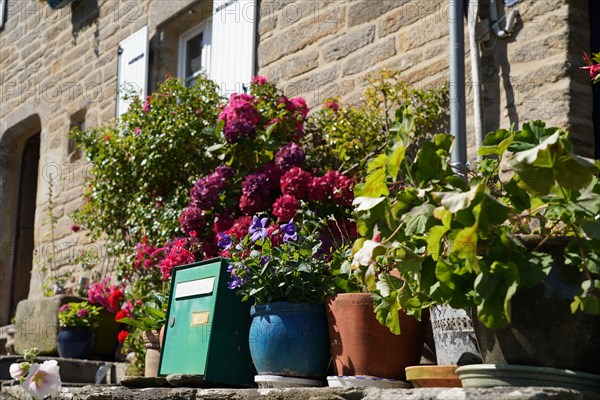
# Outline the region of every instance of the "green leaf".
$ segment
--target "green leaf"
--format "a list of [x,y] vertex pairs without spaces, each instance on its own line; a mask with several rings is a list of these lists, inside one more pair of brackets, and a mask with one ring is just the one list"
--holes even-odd
[[409,212],[405,214],[401,217],[401,221],[406,225],[405,230],[406,234],[411,235],[419,235],[424,234],[433,216],[434,205],[427,203],[425,203],[416,207],[415,207]]
[[468,266],[478,273],[477,250],[477,244],[478,240],[477,229],[477,225],[468,227],[458,231],[450,247],[450,253],[468,262]]
[[586,220],[581,223],[581,227],[584,232],[588,238],[591,238],[600,239],[600,221],[592,220]]
[[516,168],[518,175],[514,177],[519,185],[539,194],[548,194],[551,190],[555,182],[555,181],[552,169],[537,167],[525,164],[518,164]]
[[528,260],[522,260],[524,261],[519,269],[520,273],[520,282],[524,287],[531,288],[540,283],[550,272],[552,268],[553,262],[552,256],[546,253],[533,252],[528,254]]
[[443,236],[449,229],[449,227],[438,225],[434,225],[429,231],[427,235],[427,253],[436,261],[438,260],[441,248],[442,247],[440,243]]
[[381,324],[387,327],[394,334],[399,335],[401,332],[398,309],[398,303],[397,296],[383,297],[373,293],[373,300],[375,307],[376,318]]
[[577,160],[572,154],[567,154],[559,157],[553,171],[556,180],[562,187],[574,190],[578,190],[588,186],[592,181],[597,171],[592,164],[585,165],[585,162],[579,162],[584,159],[580,157]]
[[557,132],[564,134],[556,128],[546,128],[546,124],[542,121],[536,120],[538,121],[532,121],[524,124],[522,130],[515,132],[513,143],[508,148],[510,151],[515,153],[531,149],[539,145]]
[[478,151],[479,156],[496,155],[501,156],[512,143],[514,137],[513,132],[503,129],[496,130],[498,131],[488,133],[483,141],[483,145]]
[[397,180],[398,173],[400,166],[404,159],[406,150],[405,146],[398,145],[394,150],[390,156],[389,161],[387,165],[387,174],[391,177],[393,181]]
[[474,200],[478,193],[483,192],[485,189],[484,185],[480,183],[467,192],[436,192],[432,193],[435,199],[439,201],[442,205],[452,213],[469,208]]
[[387,178],[386,173],[384,168],[380,168],[374,170],[367,176],[366,181],[362,184],[355,186],[355,196],[360,197],[366,197],[377,198],[381,196],[385,196],[389,195],[389,192],[386,181]]
[[355,207],[355,211],[364,211],[372,209],[380,203],[388,199],[385,197],[380,197],[376,198],[360,196],[355,198],[352,203]]
[[517,267],[511,263],[505,263],[497,261],[490,266],[489,270],[477,276],[474,287],[480,302],[477,308],[479,319],[489,328],[495,329],[503,327],[511,321],[511,310],[510,301],[517,290],[519,282],[519,272]]
[[556,144],[559,140],[561,134],[557,131],[550,136],[544,139],[537,145],[527,150],[523,150],[518,152],[515,152],[514,157],[517,162],[542,167],[550,168],[555,164],[552,158],[552,154],[549,149],[550,146]]
[[370,173],[376,170],[385,168],[387,164],[389,159],[387,155],[384,154],[380,154],[374,159],[370,162],[368,164],[367,168],[367,172]]

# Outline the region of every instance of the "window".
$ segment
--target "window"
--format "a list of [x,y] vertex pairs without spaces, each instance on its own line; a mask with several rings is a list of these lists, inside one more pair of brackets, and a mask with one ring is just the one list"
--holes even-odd
[[178,75],[184,79],[186,87],[193,86],[198,76],[203,73],[209,75],[210,73],[210,65],[212,26],[211,20],[209,20],[180,36],[179,51],[179,68]]

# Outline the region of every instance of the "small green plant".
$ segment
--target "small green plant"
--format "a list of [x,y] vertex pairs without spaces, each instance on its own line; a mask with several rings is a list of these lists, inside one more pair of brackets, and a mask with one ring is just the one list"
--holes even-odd
[[96,328],[99,322],[99,317],[102,307],[94,306],[87,302],[71,302],[60,307],[58,312],[59,326],[64,327],[87,327]]
[[307,150],[308,162],[325,163],[328,168],[356,175],[362,174],[369,159],[373,157],[390,145],[394,137],[392,130],[396,111],[409,109],[415,121],[415,129],[410,133],[419,140],[430,138],[436,133],[444,131],[447,123],[448,89],[445,85],[438,88],[417,88],[400,79],[400,71],[383,70],[375,74],[367,75],[368,86],[363,94],[361,103],[354,106],[344,106],[334,99],[328,99],[321,110],[312,114],[307,125],[308,134],[304,139],[303,145]]
[[131,315],[133,316],[118,319],[117,322],[122,323],[131,327],[140,332],[152,330],[159,330],[164,325],[166,318],[166,297],[158,293],[152,293],[152,302],[149,302],[140,308],[135,310],[136,315]]

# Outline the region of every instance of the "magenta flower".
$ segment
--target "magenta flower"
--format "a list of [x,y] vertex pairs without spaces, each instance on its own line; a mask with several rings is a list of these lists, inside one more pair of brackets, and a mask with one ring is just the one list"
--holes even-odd
[[151,97],[149,96],[147,96],[145,101],[143,104],[142,108],[143,112],[147,113],[150,111],[151,107],[150,103]]
[[265,77],[261,76],[254,76],[251,81],[251,84],[259,86],[261,86],[267,83],[267,79]]
[[281,171],[287,171],[294,167],[302,167],[305,161],[305,154],[302,148],[297,144],[292,142],[282,147],[275,157],[275,163]]
[[309,183],[311,182],[312,178],[311,174],[305,171],[298,167],[294,167],[289,170],[281,177],[280,182],[281,189],[283,194],[288,194],[297,198],[302,199],[306,198]]
[[277,216],[280,221],[287,221],[295,217],[297,212],[300,207],[300,203],[298,199],[290,195],[283,195],[277,199],[273,205],[273,215]]
[[76,316],[77,314],[77,317],[81,318],[85,317],[89,315],[89,311],[87,309],[83,308],[79,310],[78,309]]
[[218,119],[225,122],[223,133],[228,143],[235,143],[244,138],[248,138],[253,139],[256,134],[256,127],[260,119],[260,114],[254,105],[254,97],[246,94],[233,94],[230,98],[229,104],[223,109]]

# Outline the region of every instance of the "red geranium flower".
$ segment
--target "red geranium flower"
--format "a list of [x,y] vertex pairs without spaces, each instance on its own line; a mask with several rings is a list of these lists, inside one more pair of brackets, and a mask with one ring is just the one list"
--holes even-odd
[[129,332],[125,330],[123,330],[118,333],[118,337],[117,338],[119,343],[123,343],[129,334]]

